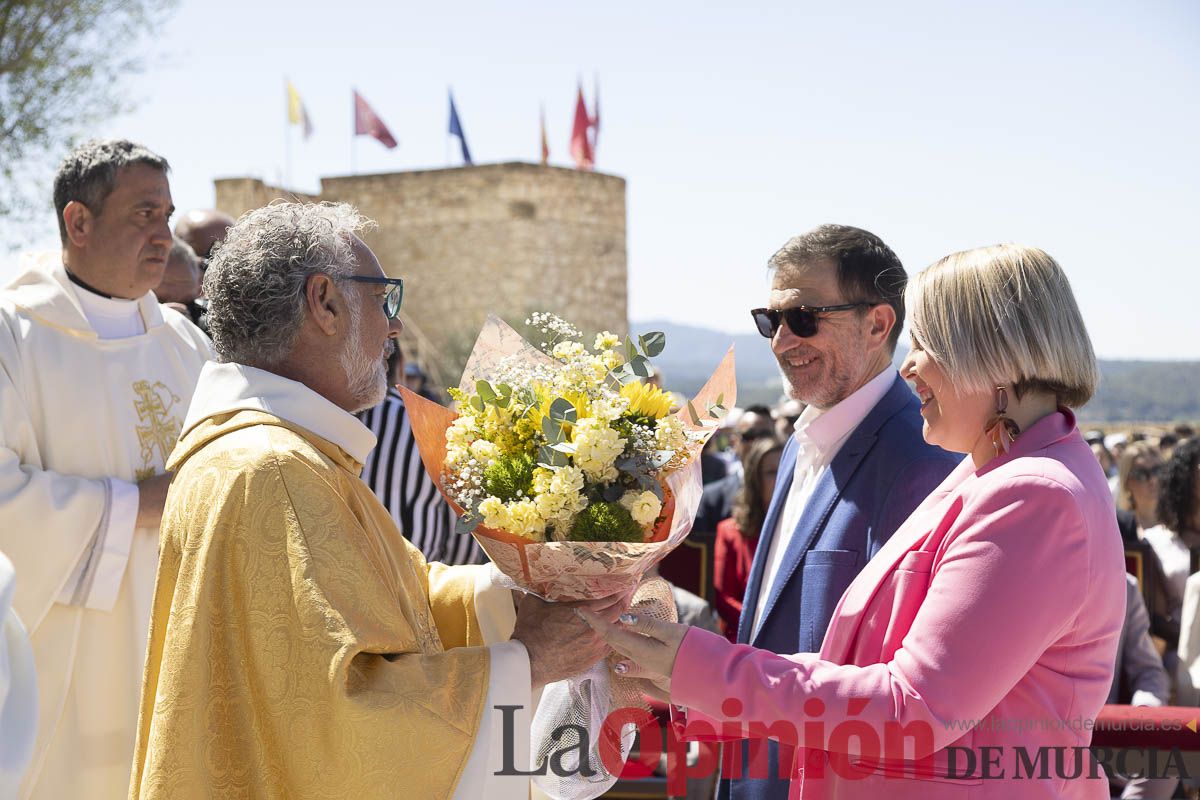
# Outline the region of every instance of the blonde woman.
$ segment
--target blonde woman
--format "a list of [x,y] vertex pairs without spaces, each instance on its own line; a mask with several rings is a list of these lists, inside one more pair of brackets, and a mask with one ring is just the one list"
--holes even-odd
[[[1106,478],[1079,432],[1071,409],[1088,402],[1098,379],[1093,350],[1066,276],[1043,250],[1003,244],[951,255],[922,272],[907,288],[913,347],[901,371],[917,385],[926,441],[966,455],[960,466],[920,505],[845,591],[818,654],[776,655],[694,629],[627,614],[616,624],[588,617],[612,646],[628,658],[624,672],[651,676],[673,701],[693,709],[693,733],[706,722],[719,738],[748,719],[794,747],[791,797],[1008,800],[1012,798],[1108,798],[1108,782],[1090,761],[1090,725],[1108,695],[1126,602],[1122,550]],[[1041,751],[1052,760],[1048,771],[1021,769],[1021,757],[1036,759]]]
[[1158,524],[1157,505],[1159,486],[1159,474],[1165,462],[1158,447],[1147,441],[1138,441],[1127,446],[1122,453],[1118,462],[1117,508],[1134,514],[1139,532],[1153,527]]

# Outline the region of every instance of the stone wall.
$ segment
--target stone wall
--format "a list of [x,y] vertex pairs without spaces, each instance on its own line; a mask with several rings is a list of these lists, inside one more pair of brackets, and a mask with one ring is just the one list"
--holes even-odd
[[553,311],[589,333],[606,329],[623,335],[628,330],[625,180],[615,176],[533,164],[511,163],[462,168],[323,178],[318,196],[298,196],[246,177],[216,181],[216,207],[236,216],[279,197],[349,202],[380,225],[365,237],[388,275],[405,278],[405,348],[447,383],[455,383],[475,336],[489,311],[517,325],[533,310]]

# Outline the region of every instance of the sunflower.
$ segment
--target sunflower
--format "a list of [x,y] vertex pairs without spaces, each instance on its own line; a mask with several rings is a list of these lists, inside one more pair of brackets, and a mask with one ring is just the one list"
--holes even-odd
[[643,418],[654,421],[666,416],[669,412],[672,404],[671,395],[662,391],[656,386],[639,381],[623,385],[620,395],[630,401],[628,416],[632,418]]

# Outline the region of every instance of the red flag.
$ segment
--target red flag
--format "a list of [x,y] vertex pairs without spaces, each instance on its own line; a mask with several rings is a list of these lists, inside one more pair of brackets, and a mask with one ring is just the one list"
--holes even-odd
[[548,140],[545,123],[544,106],[542,106],[540,114],[541,158],[541,165],[548,165],[549,149]]
[[594,158],[592,146],[589,137],[589,128],[592,123],[586,107],[581,86],[579,86],[573,128],[570,143],[570,151],[578,169],[585,170],[591,170],[594,165]]
[[355,116],[355,135],[366,135],[374,137],[387,148],[392,149],[397,146],[397,142],[381,119],[355,89],[353,93]]

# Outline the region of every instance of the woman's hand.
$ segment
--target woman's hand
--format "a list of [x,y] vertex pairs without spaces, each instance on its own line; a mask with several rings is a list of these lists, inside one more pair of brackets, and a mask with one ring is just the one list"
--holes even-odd
[[632,677],[645,677],[664,690],[668,687],[676,656],[683,639],[690,628],[686,625],[658,620],[644,614],[622,613],[615,623],[599,615],[580,609],[580,616],[617,652],[629,659],[632,663],[618,662],[617,672]]

